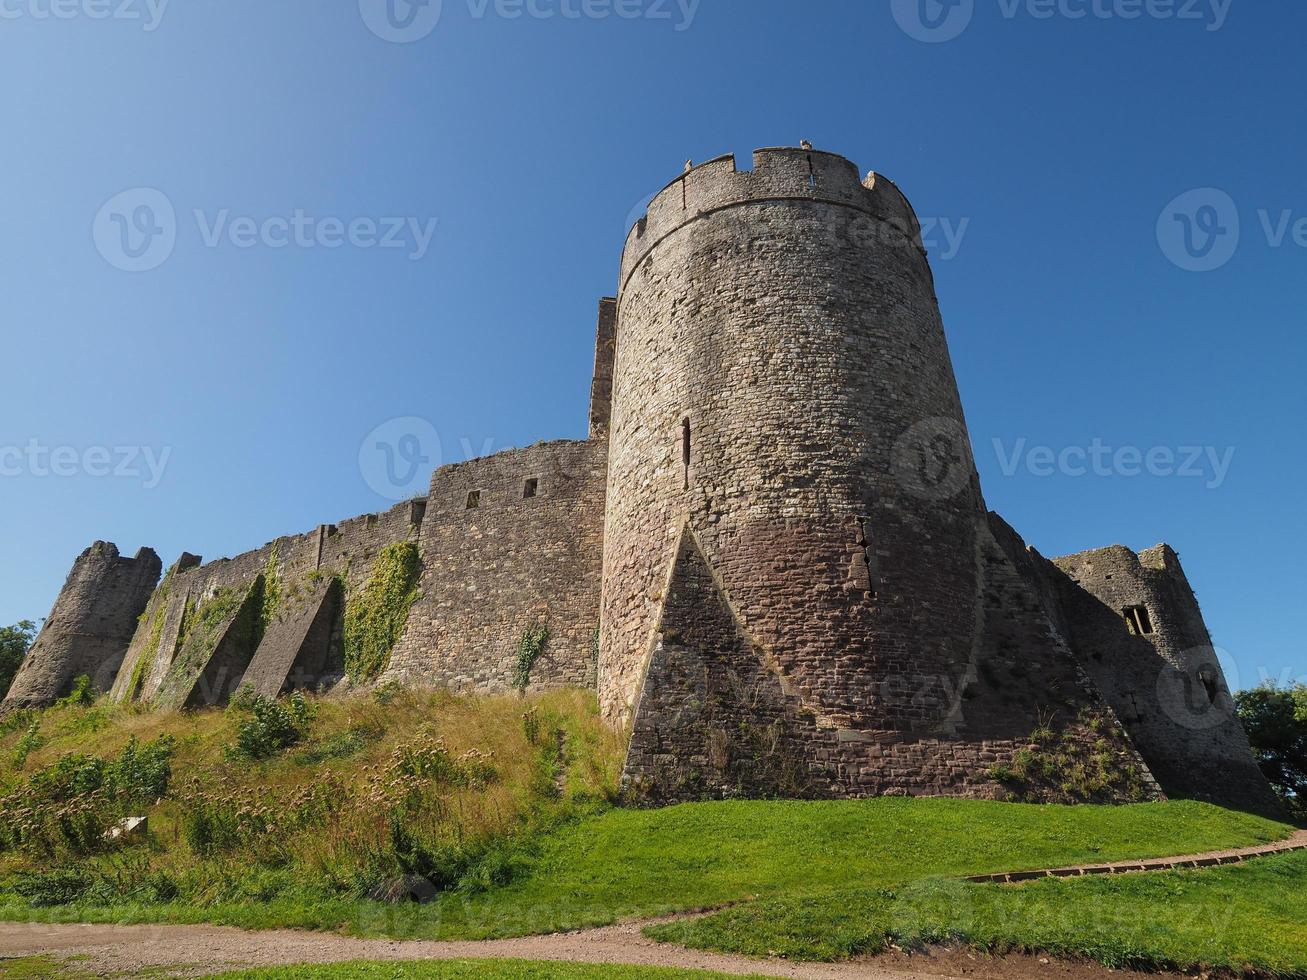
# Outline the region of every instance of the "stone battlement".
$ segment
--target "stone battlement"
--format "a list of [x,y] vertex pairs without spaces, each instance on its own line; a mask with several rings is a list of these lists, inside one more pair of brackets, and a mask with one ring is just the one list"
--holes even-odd
[[890,179],[872,173],[863,181],[855,164],[843,156],[822,151],[787,148],[765,148],[754,151],[752,170],[738,170],[735,154],[720,156],[697,166],[669,183],[651,200],[646,213],[629,232],[623,254],[620,277],[622,285],[654,246],[687,224],[724,208],[773,201],[811,201],[844,206],[858,211],[872,221],[884,222],[902,231],[912,242],[920,241],[920,227],[911,205]]

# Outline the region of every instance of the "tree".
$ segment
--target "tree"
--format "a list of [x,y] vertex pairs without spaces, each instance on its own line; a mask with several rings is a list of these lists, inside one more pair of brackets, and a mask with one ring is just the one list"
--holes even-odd
[[1238,713],[1262,770],[1298,820],[1307,820],[1307,684],[1299,683],[1283,689],[1272,684],[1239,693],[1236,698]]
[[30,621],[24,620],[12,626],[0,628],[0,699],[6,694],[36,634],[36,625]]

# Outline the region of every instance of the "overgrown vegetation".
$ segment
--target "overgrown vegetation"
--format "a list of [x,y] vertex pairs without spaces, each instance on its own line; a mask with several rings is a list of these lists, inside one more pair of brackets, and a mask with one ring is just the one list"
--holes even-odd
[[234,744],[227,746],[228,759],[266,760],[305,738],[316,711],[301,691],[295,691],[283,702],[252,693],[249,688],[242,688],[231,700],[228,711],[243,716],[237,725]]
[[402,632],[417,596],[421,567],[419,550],[414,542],[404,541],[389,545],[377,556],[367,583],[347,596],[344,620],[345,670],[355,683],[375,680],[389,664],[391,653]]
[[1261,768],[1289,810],[1299,822],[1307,822],[1307,685],[1299,683],[1286,688],[1280,688],[1273,684],[1238,693],[1236,697],[1237,711]]
[[[607,805],[617,779],[618,740],[600,724],[592,696],[575,691],[531,699],[528,707],[541,732],[562,732],[561,738],[528,737],[517,697],[482,701],[391,686],[347,699],[315,699],[298,692],[279,702],[241,691],[228,709],[154,713],[111,705],[66,706],[33,715],[29,727],[0,734],[0,755],[13,759],[22,744],[25,758],[0,778],[0,801],[12,838],[0,838],[0,907],[51,910],[52,917],[73,906],[92,918],[114,909],[119,916],[223,921],[232,909],[243,909],[243,924],[337,926],[363,910],[391,908],[366,899],[402,876],[421,876],[449,894],[468,896],[506,885],[525,866],[540,837],[563,822]],[[126,816],[148,816],[148,835],[129,841],[107,833]],[[92,717],[102,719],[98,732],[87,731]]]
[[286,597],[279,573],[279,550],[274,546],[269,556],[263,572],[260,618],[260,635],[273,624],[282,611]]
[[209,598],[192,607],[189,598],[184,613],[176,660],[152,702],[157,707],[170,709],[183,707],[192,686],[224,637],[241,649],[255,650],[262,635],[262,603],[264,579],[261,573],[249,587],[220,587]]
[[27,892],[20,877],[19,893],[31,896],[32,882],[53,871],[65,890],[69,879],[84,877],[74,864],[78,858],[112,849],[108,830],[134,810],[151,806],[167,792],[171,778],[171,761],[175,746],[172,737],[164,735],[142,747],[133,736],[116,756],[109,759],[78,753],[62,754],[54,763],[37,769],[24,779],[17,779],[0,802],[0,812],[6,817],[0,824],[0,852],[20,852],[24,857],[41,862],[68,862],[74,866],[47,871],[26,869]]
[[125,700],[129,702],[137,701],[144,687],[147,675],[155,663],[162,643],[162,636],[166,618],[169,584],[172,573],[171,569],[151,603],[151,611],[142,614],[143,617],[150,615],[147,640],[132,668],[125,693]]
[[56,707],[85,707],[91,705],[96,697],[90,676],[83,674],[75,678],[68,694],[56,701]]
[[520,691],[525,691],[530,685],[531,671],[543,652],[549,633],[547,625],[542,623],[526,629],[519,642],[518,654],[514,674],[514,685]]
[[7,694],[26,654],[36,635],[36,625],[32,621],[23,620],[14,625],[0,628],[0,700]]
[[1073,724],[1056,733],[1047,723],[1031,734],[1029,744],[1016,753],[1011,763],[996,765],[990,769],[990,776],[1010,789],[1014,800],[1051,799],[1066,803],[1089,802],[1106,803],[1123,800],[1139,802],[1147,798],[1148,791],[1143,772],[1133,759],[1128,743],[1116,736],[1114,726],[1097,713],[1085,709]]

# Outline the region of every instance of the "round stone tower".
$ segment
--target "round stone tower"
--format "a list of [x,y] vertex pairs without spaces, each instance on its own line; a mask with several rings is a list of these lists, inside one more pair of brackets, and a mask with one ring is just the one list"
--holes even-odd
[[916,216],[896,185],[874,173],[862,181],[854,164],[839,156],[805,149],[775,148],[756,151],[752,171],[739,171],[731,155],[692,168],[658,194],[626,241],[621,267],[606,518],[599,682],[604,714],[616,724],[631,720],[652,658],[669,633],[663,618],[675,562],[688,535],[741,630],[818,728],[866,740],[928,738],[957,711],[958,686],[973,655],[982,590],[980,531],[984,513],[952,367]]

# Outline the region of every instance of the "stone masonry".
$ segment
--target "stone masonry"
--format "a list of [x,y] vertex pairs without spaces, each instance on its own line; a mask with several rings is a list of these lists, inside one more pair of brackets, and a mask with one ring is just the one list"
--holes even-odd
[[[759,149],[746,170],[728,155],[687,170],[658,193],[625,242],[616,296],[600,300],[587,440],[543,443],[436,470],[426,497],[208,564],[184,554],[158,585],[159,562],[149,550],[128,561],[101,543],[80,557],[6,704],[48,704],[85,672],[117,699],[177,708],[221,703],[242,685],[272,697],[295,688],[346,688],[342,625],[387,549],[416,549],[420,565],[415,602],[378,680],[491,692],[589,686],[608,721],[631,735],[623,782],[632,800],[655,802],[733,796],[961,795],[1000,799],[1119,801],[1185,795],[1275,815],[1279,806],[1254,762],[1196,602],[1174,551],[1165,545],[1137,554],[1119,546],[1049,562],[985,507],[925,250],[913,208],[893,183],[836,155],[804,148]],[[545,638],[537,656],[523,654],[531,635]]]

